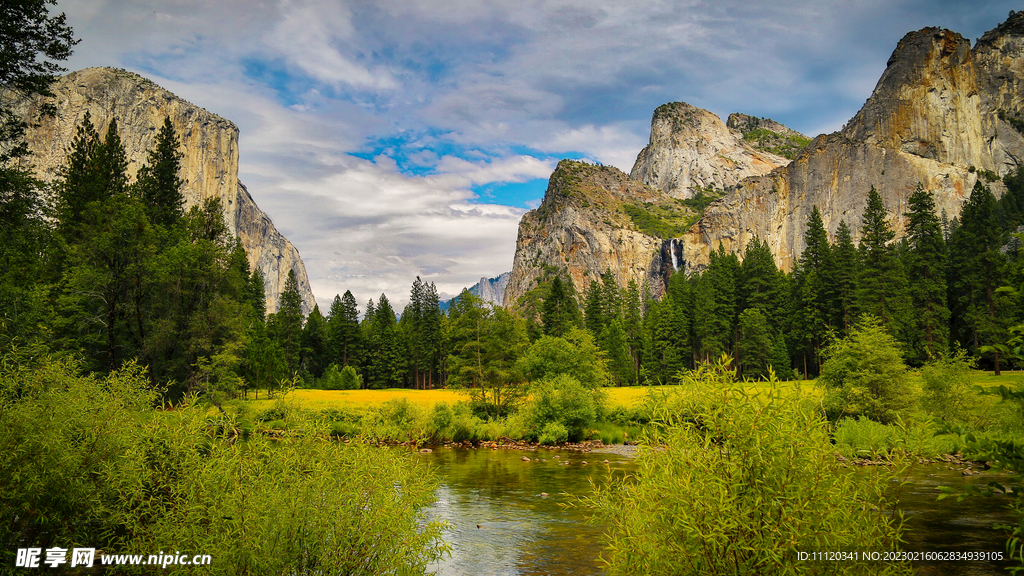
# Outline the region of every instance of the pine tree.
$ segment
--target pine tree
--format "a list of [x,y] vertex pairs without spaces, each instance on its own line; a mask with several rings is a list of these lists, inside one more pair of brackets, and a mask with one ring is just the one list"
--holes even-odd
[[283,290],[280,295],[278,309],[269,327],[273,338],[283,349],[289,373],[294,373],[298,371],[301,358],[301,343],[303,322],[302,301],[298,291],[297,281],[293,269],[289,271]]
[[832,248],[834,266],[833,283],[833,303],[832,308],[835,314],[833,324],[841,335],[845,336],[854,324],[858,315],[856,306],[857,298],[857,284],[861,273],[859,256],[849,227],[843,219],[837,229],[836,243]]
[[541,316],[544,334],[552,336],[563,336],[572,328],[580,326],[581,320],[578,306],[575,298],[566,287],[559,276],[555,276],[550,285],[548,293],[544,301]]
[[382,294],[373,310],[373,316],[370,321],[367,354],[368,365],[366,369],[368,383],[371,387],[378,388],[398,387],[402,385],[407,366],[408,348],[399,330],[395,313],[386,295]]
[[781,291],[781,275],[776,265],[773,254],[767,243],[755,237],[746,247],[740,270],[740,308],[744,310],[751,308],[759,309],[766,317],[770,325],[775,329],[781,326],[784,317],[783,304],[783,295]]
[[307,317],[302,334],[302,367],[305,372],[316,378],[320,378],[329,363],[328,357],[327,322],[319,310],[318,306],[314,304],[314,308]]
[[626,335],[626,340],[632,362],[630,381],[634,383],[638,381],[643,345],[643,308],[639,286],[636,281],[631,279],[623,294],[623,325]]
[[114,370],[123,360],[138,354],[146,345],[145,319],[140,313],[148,283],[154,247],[150,226],[140,205],[126,194],[126,156],[118,134],[115,120],[111,120],[106,136],[101,142],[87,119],[79,131],[62,173],[59,189],[61,209],[59,224],[68,246],[63,284],[65,289],[59,299],[63,320],[63,331],[71,348],[82,348],[93,361],[93,369]]
[[[1004,336],[1004,324],[1008,315],[1000,308],[1001,301],[995,290],[1003,284],[1003,274],[1006,258],[1000,251],[1001,245],[996,209],[996,201],[990,190],[979,182],[975,184],[970,197],[962,209],[958,225],[950,239],[950,261],[948,283],[953,320],[953,336],[962,345],[973,353],[977,353],[980,346],[1000,342]],[[997,352],[993,357],[996,374],[1000,372],[1000,359]]]
[[737,344],[737,354],[740,371],[739,377],[755,379],[759,379],[767,375],[767,369],[772,364],[774,344],[768,320],[764,313],[758,308],[748,308],[740,314],[738,324],[739,338]]
[[138,195],[146,205],[150,220],[153,224],[170,230],[180,225],[184,215],[183,209],[184,199],[182,192],[184,181],[180,176],[183,153],[179,151],[181,144],[168,116],[156,137],[154,149],[150,150],[146,164],[139,169],[135,186]]
[[933,195],[919,184],[909,199],[910,211],[905,214],[908,221],[907,230],[909,276],[915,280],[910,285],[910,292],[914,313],[909,332],[909,345],[912,353],[910,359],[919,363],[938,357],[947,349],[949,336],[949,311],[947,305],[947,285],[946,281],[947,253],[940,220],[936,214]]
[[246,289],[247,296],[245,297],[251,306],[253,313],[253,317],[261,323],[265,323],[266,317],[266,296],[265,292],[266,288],[263,272],[258,266],[252,270]]
[[644,318],[645,348],[643,355],[643,371],[648,381],[663,384],[674,383],[677,374],[687,366],[690,353],[689,334],[685,328],[687,323],[685,309],[671,298],[665,298],[660,301],[652,301]]
[[584,308],[585,327],[593,334],[596,339],[600,333],[602,328],[608,321],[605,317],[605,308],[603,300],[604,294],[602,283],[598,280],[592,280],[588,286],[585,293]]
[[883,326],[900,341],[905,341],[910,310],[909,288],[906,275],[895,246],[889,243],[896,237],[887,219],[888,213],[878,192],[872,185],[869,193],[867,206],[862,218],[860,253],[862,265],[858,296],[858,311],[877,317]]
[[816,373],[821,363],[821,354],[828,335],[832,313],[830,287],[834,272],[834,261],[820,212],[814,205],[805,233],[805,248],[793,269],[791,291],[790,334],[802,350],[804,378],[808,378],[811,371]]

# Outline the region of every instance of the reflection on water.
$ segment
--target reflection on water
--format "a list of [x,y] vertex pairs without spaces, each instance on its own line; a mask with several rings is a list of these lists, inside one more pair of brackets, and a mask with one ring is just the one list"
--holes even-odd
[[[571,574],[576,575],[601,574],[599,556],[603,527],[586,524],[586,515],[582,509],[559,505],[576,501],[575,497],[589,493],[591,479],[598,484],[606,483],[614,475],[620,478],[634,468],[631,459],[620,455],[592,453],[581,454],[542,450],[535,452],[484,449],[470,450],[438,447],[433,453],[421,455],[437,467],[442,479],[436,502],[429,511],[430,516],[449,521],[454,529],[445,538],[453,544],[451,557],[430,568],[442,575],[495,575]],[[521,460],[524,455],[530,458],[530,463]]]
[[[615,454],[475,449],[436,448],[432,453],[418,455],[435,465],[441,478],[436,501],[427,514],[450,522],[452,529],[445,537],[452,545],[452,556],[429,568],[442,576],[587,575],[601,574],[602,527],[588,524],[584,509],[560,506],[590,492],[590,481],[602,484],[636,470],[632,458]],[[1009,519],[1004,498],[974,498],[958,503],[955,497],[937,501],[937,485],[958,486],[965,482],[984,484],[994,479],[989,473],[964,478],[958,470],[947,470],[945,465],[915,465],[901,493],[900,506],[907,526],[904,551],[951,551],[1004,552],[1005,534],[992,528],[995,523],[1005,523]],[[939,563],[915,563],[916,573],[928,575],[949,574],[968,576],[1004,574],[1007,563],[989,562],[943,562]],[[525,454],[531,462],[520,460]]]
[[[903,511],[906,527],[904,551],[1003,552],[1005,557],[1006,532],[992,528],[996,524],[1008,524],[1012,517],[1007,509],[1008,499],[1002,496],[968,498],[959,503],[955,496],[936,501],[939,486],[959,487],[965,484],[985,485],[992,481],[1005,481],[1006,477],[989,473],[964,477],[959,469],[950,470],[943,464],[914,465],[900,496],[899,509]],[[1005,574],[1009,562],[915,562],[915,573],[921,575],[960,575],[965,576]]]

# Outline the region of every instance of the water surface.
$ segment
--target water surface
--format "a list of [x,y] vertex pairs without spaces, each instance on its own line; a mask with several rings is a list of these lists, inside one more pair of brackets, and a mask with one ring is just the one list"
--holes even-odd
[[[585,509],[559,505],[575,503],[577,497],[591,493],[591,482],[602,484],[636,471],[635,461],[626,455],[592,452],[494,450],[435,447],[432,453],[418,455],[435,466],[441,478],[435,504],[428,511],[430,516],[449,521],[453,529],[444,536],[452,546],[452,556],[429,568],[442,576],[597,575],[603,573],[600,558],[604,527],[588,524]],[[973,498],[958,503],[955,497],[937,501],[938,485],[957,486],[967,483],[986,483],[997,478],[987,473],[964,478],[959,468],[950,470],[946,463],[914,465],[901,491],[899,507],[907,523],[903,551],[1005,551],[1005,533],[994,529],[992,524],[1009,522],[1006,498]],[[916,574],[975,576],[1005,574],[1005,562],[914,563]]]

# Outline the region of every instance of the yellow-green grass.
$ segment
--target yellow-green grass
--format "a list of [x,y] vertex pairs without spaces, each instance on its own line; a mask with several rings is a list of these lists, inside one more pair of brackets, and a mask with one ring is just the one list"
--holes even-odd
[[[296,389],[285,395],[279,393],[269,399],[264,392],[257,401],[251,398],[244,402],[253,410],[260,411],[271,407],[280,400],[296,404],[301,408],[314,410],[333,409],[363,409],[377,407],[390,400],[403,398],[410,402],[429,409],[439,402],[453,403],[468,399],[465,394],[453,389],[420,390],[408,389],[361,390],[338,390]],[[610,387],[604,389],[609,408],[631,408],[643,402],[650,390],[670,391],[678,387],[668,385],[653,387]],[[1024,380],[1024,372],[1005,371],[1001,376],[994,376],[992,372],[980,372],[976,372],[976,383],[985,388],[995,388],[1002,384],[1013,388],[1021,385]],[[800,394],[821,394],[814,380],[802,381],[787,381],[777,384],[784,397]],[[763,383],[750,383],[750,392],[766,390],[767,384]],[[920,392],[920,378],[917,374],[910,376],[913,389]],[[994,404],[994,397],[989,401]]]
[[[414,404],[429,408],[440,402],[445,402],[450,404],[468,399],[468,395],[452,389],[418,390],[408,389],[360,390],[338,390],[296,389],[286,394],[276,393],[273,398],[268,398],[264,392],[257,401],[250,396],[245,402],[250,408],[257,411],[269,408],[281,400],[296,404],[301,408],[314,410],[333,409],[361,409],[377,407],[390,400],[403,398]],[[604,388],[609,408],[631,408],[642,402],[650,390],[670,391],[678,387],[669,385],[654,387],[630,386]],[[804,382],[783,382],[781,386],[785,394],[798,389],[813,390],[813,382]],[[761,389],[764,385],[754,384],[751,389]]]

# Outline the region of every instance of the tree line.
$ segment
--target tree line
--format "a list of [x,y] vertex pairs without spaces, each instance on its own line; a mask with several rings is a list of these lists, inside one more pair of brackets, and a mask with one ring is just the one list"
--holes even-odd
[[[1024,171],[1004,177],[1006,192],[999,199],[979,180],[959,215],[937,214],[933,195],[918,185],[904,214],[889,213],[875,188],[869,189],[858,244],[844,221],[831,239],[815,206],[806,224],[804,248],[790,272],[780,271],[765,240],[755,238],[740,255],[717,248],[703,271],[670,276],[664,298],[652,299],[648,286],[619,286],[609,270],[578,288],[563,271],[547,267],[533,289],[508,309],[492,308],[465,291],[442,313],[436,286],[417,277],[411,286],[409,304],[398,314],[384,293],[360,309],[350,291],[335,297],[325,316],[317,306],[305,316],[293,272],[289,274],[276,311],[265,310],[265,283],[225,224],[222,207],[215,198],[184,211],[181,143],[167,118],[133,181],[115,120],[98,129],[87,114],[79,126],[57,178],[48,186],[35,177],[24,134],[29,122],[11,112],[16,99],[47,95],[54,70],[36,69],[38,61],[13,62],[0,72],[13,97],[0,109],[0,348],[43,342],[51,351],[79,356],[87,371],[108,373],[135,359],[147,368],[152,381],[166,386],[171,397],[193,392],[227,396],[301,383],[321,387],[503,387],[527,378],[518,361],[526,349],[543,337],[580,342],[579,329],[587,332],[607,365],[607,385],[672,383],[679,373],[726,353],[744,377],[763,378],[770,368],[783,379],[818,375],[829,342],[847,335],[860,316],[871,315],[898,341],[907,362],[916,366],[961,347],[997,372],[1020,354],[1010,353],[1011,330],[1024,322],[1018,286],[1024,285],[1017,230],[1024,222]],[[906,236],[896,242],[891,220],[904,218]],[[66,57],[73,42],[56,43],[52,58]]]

